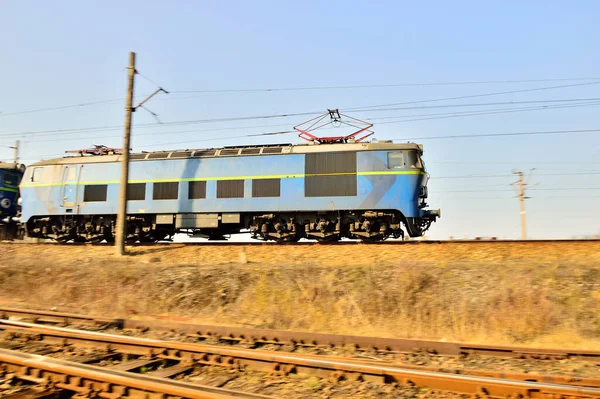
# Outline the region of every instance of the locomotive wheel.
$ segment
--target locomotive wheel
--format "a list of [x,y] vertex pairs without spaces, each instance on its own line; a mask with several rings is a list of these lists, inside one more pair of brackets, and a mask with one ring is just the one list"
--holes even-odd
[[157,240],[153,238],[152,234],[142,234],[144,235],[140,235],[139,240],[140,243],[153,243],[157,241]]
[[72,238],[67,235],[63,235],[63,236],[56,237],[55,240],[56,241],[59,243],[63,244],[68,242]]
[[333,236],[323,237],[317,237],[315,238],[317,242],[321,243],[336,242],[341,240],[341,237],[338,235],[331,235]]
[[277,238],[274,240],[278,243],[292,243],[297,242],[302,238],[297,235],[293,235],[295,236],[281,237],[283,238]]
[[385,240],[380,236],[374,236],[372,237],[360,237],[360,241],[363,243],[368,244],[370,244],[382,242]]

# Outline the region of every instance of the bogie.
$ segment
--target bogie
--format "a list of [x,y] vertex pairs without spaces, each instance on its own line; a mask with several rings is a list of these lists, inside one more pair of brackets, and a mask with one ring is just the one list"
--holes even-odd
[[[303,238],[322,242],[334,242],[343,238],[358,239],[368,242],[376,242],[391,238],[399,238],[404,236],[402,225],[405,219],[399,212],[361,211],[338,211],[334,212],[273,213],[260,215],[252,214],[240,214],[240,223],[233,225],[221,224],[215,228],[179,229],[173,224],[156,224],[157,215],[132,216],[128,217],[128,233],[126,239],[127,243],[149,243],[172,239],[173,234],[182,233],[195,237],[203,237],[212,240],[225,240],[227,236],[249,230],[253,238],[266,241],[284,242],[296,242]],[[27,225],[27,232],[30,237],[51,239],[61,242],[114,242],[116,219],[116,215],[102,216],[34,217]]]

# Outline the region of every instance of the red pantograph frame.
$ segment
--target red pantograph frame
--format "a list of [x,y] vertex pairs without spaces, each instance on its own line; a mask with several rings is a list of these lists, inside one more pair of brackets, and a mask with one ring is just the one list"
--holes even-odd
[[[338,109],[330,110],[328,108],[328,112],[295,126],[294,129],[300,132],[299,137],[307,141],[318,144],[346,143],[350,141],[359,142],[374,134],[370,129],[374,125],[350,116],[340,113]],[[336,124],[345,125],[360,129],[355,132],[345,136],[334,136],[320,137],[310,133],[329,125],[334,125]],[[322,121],[329,116],[329,120],[325,122]],[[365,132],[368,133],[358,137],[360,135]],[[345,119],[352,121],[348,123]],[[308,128],[302,126],[308,125]]]

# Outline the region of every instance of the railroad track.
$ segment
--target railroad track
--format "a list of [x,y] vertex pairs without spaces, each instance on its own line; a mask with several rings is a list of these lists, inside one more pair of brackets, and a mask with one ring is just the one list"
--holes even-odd
[[195,324],[172,320],[138,320],[100,317],[69,313],[14,308],[8,307],[0,307],[0,319],[23,318],[45,324],[110,326],[119,329],[145,331],[174,331],[186,334],[198,341],[218,342],[258,347],[269,345],[313,348],[352,347],[355,351],[369,352],[382,354],[389,353],[414,353],[419,352],[440,355],[463,356],[476,355],[509,357],[523,359],[558,360],[573,358],[595,360],[600,361],[600,351],[538,348],[473,344],[468,343],[373,337],[313,333]]
[[277,375],[300,374],[311,375],[337,380],[375,381],[381,383],[397,383],[403,385],[414,385],[431,389],[498,398],[557,398],[561,397],[584,398],[600,398],[600,379],[579,379],[575,378],[474,370],[464,371],[461,375],[430,370],[425,367],[407,367],[379,361],[371,361],[315,355],[284,353],[260,350],[165,341],[68,329],[13,321],[2,321],[0,325],[4,338],[15,347],[32,342],[47,345],[55,349],[46,349],[51,352],[74,348],[94,348],[103,350],[99,357],[123,356],[136,358],[120,367],[124,369],[143,367],[166,361],[173,365],[162,370],[163,375],[171,376],[184,373],[194,366],[220,367],[231,370],[257,370]]
[[[415,245],[444,244],[461,245],[494,243],[515,244],[563,243],[567,244],[572,243],[595,243],[600,242],[600,239],[548,239],[526,240],[491,240],[487,239],[477,240],[409,240],[405,241],[399,240],[390,240],[378,242],[365,242],[358,240],[349,240],[329,242],[306,241],[277,243],[270,241],[233,242],[215,241],[175,242],[141,243],[127,244],[128,246],[137,247],[177,245],[188,246],[264,246],[272,245],[282,246],[313,246],[318,245],[322,246],[341,245]],[[87,242],[79,243],[59,243],[47,240],[43,240],[38,242],[28,241],[2,241],[3,244],[22,245],[48,245],[71,246],[113,246],[113,243],[91,243]]]
[[[76,394],[80,398],[97,398],[114,399],[123,397],[156,398],[176,397],[183,398],[208,399],[227,399],[231,398],[248,399],[267,399],[271,396],[260,395],[202,385],[183,382],[161,377],[158,373],[154,375],[142,374],[73,362],[9,350],[0,349],[0,375],[6,380],[13,380],[33,384],[34,388],[26,392],[28,398],[35,398],[52,397],[52,393],[57,394],[62,390]],[[15,397],[21,396],[18,392]]]
[[[164,341],[66,329],[57,327],[46,327],[27,323],[3,321],[2,326],[4,337],[13,341],[37,342],[53,345],[53,349],[45,349],[51,352],[74,348],[103,348],[102,358],[109,356],[125,356],[125,362],[119,365],[120,370],[140,369],[161,362],[168,361],[174,365],[160,370],[160,375],[171,377],[185,372],[195,366],[221,367],[236,371],[255,370],[277,375],[303,374],[338,380],[373,381],[381,383],[394,383],[424,387],[428,389],[499,398],[558,398],[562,397],[581,398],[600,398],[600,380],[580,380],[560,381],[560,377],[528,376],[529,380],[516,380],[511,374],[510,379],[472,375],[461,375],[400,367],[387,363],[326,357],[315,355],[303,355],[175,342]],[[38,378],[53,362],[39,358],[35,365],[28,361],[22,361],[15,365],[13,352],[0,352],[0,363],[8,366],[9,371],[16,370],[23,375]],[[145,379],[138,383],[137,389],[143,390]],[[91,375],[100,371],[94,366],[90,366]],[[201,397],[213,397],[207,395],[215,392],[203,392]],[[95,389],[104,389],[101,382]],[[182,397],[195,397],[183,393]],[[4,360],[3,355],[13,357]],[[122,395],[121,390],[113,398]],[[62,370],[50,369],[56,373]]]

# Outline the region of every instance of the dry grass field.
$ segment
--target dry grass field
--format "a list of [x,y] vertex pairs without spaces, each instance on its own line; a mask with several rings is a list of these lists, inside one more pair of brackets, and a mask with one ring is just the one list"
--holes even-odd
[[600,347],[600,242],[510,243],[317,246],[273,246],[227,247],[178,245],[130,248],[130,257],[116,258],[111,247],[0,244],[0,299],[4,304],[114,316],[140,317],[148,315],[192,318],[197,322],[309,331],[547,346],[562,346],[593,349]]

